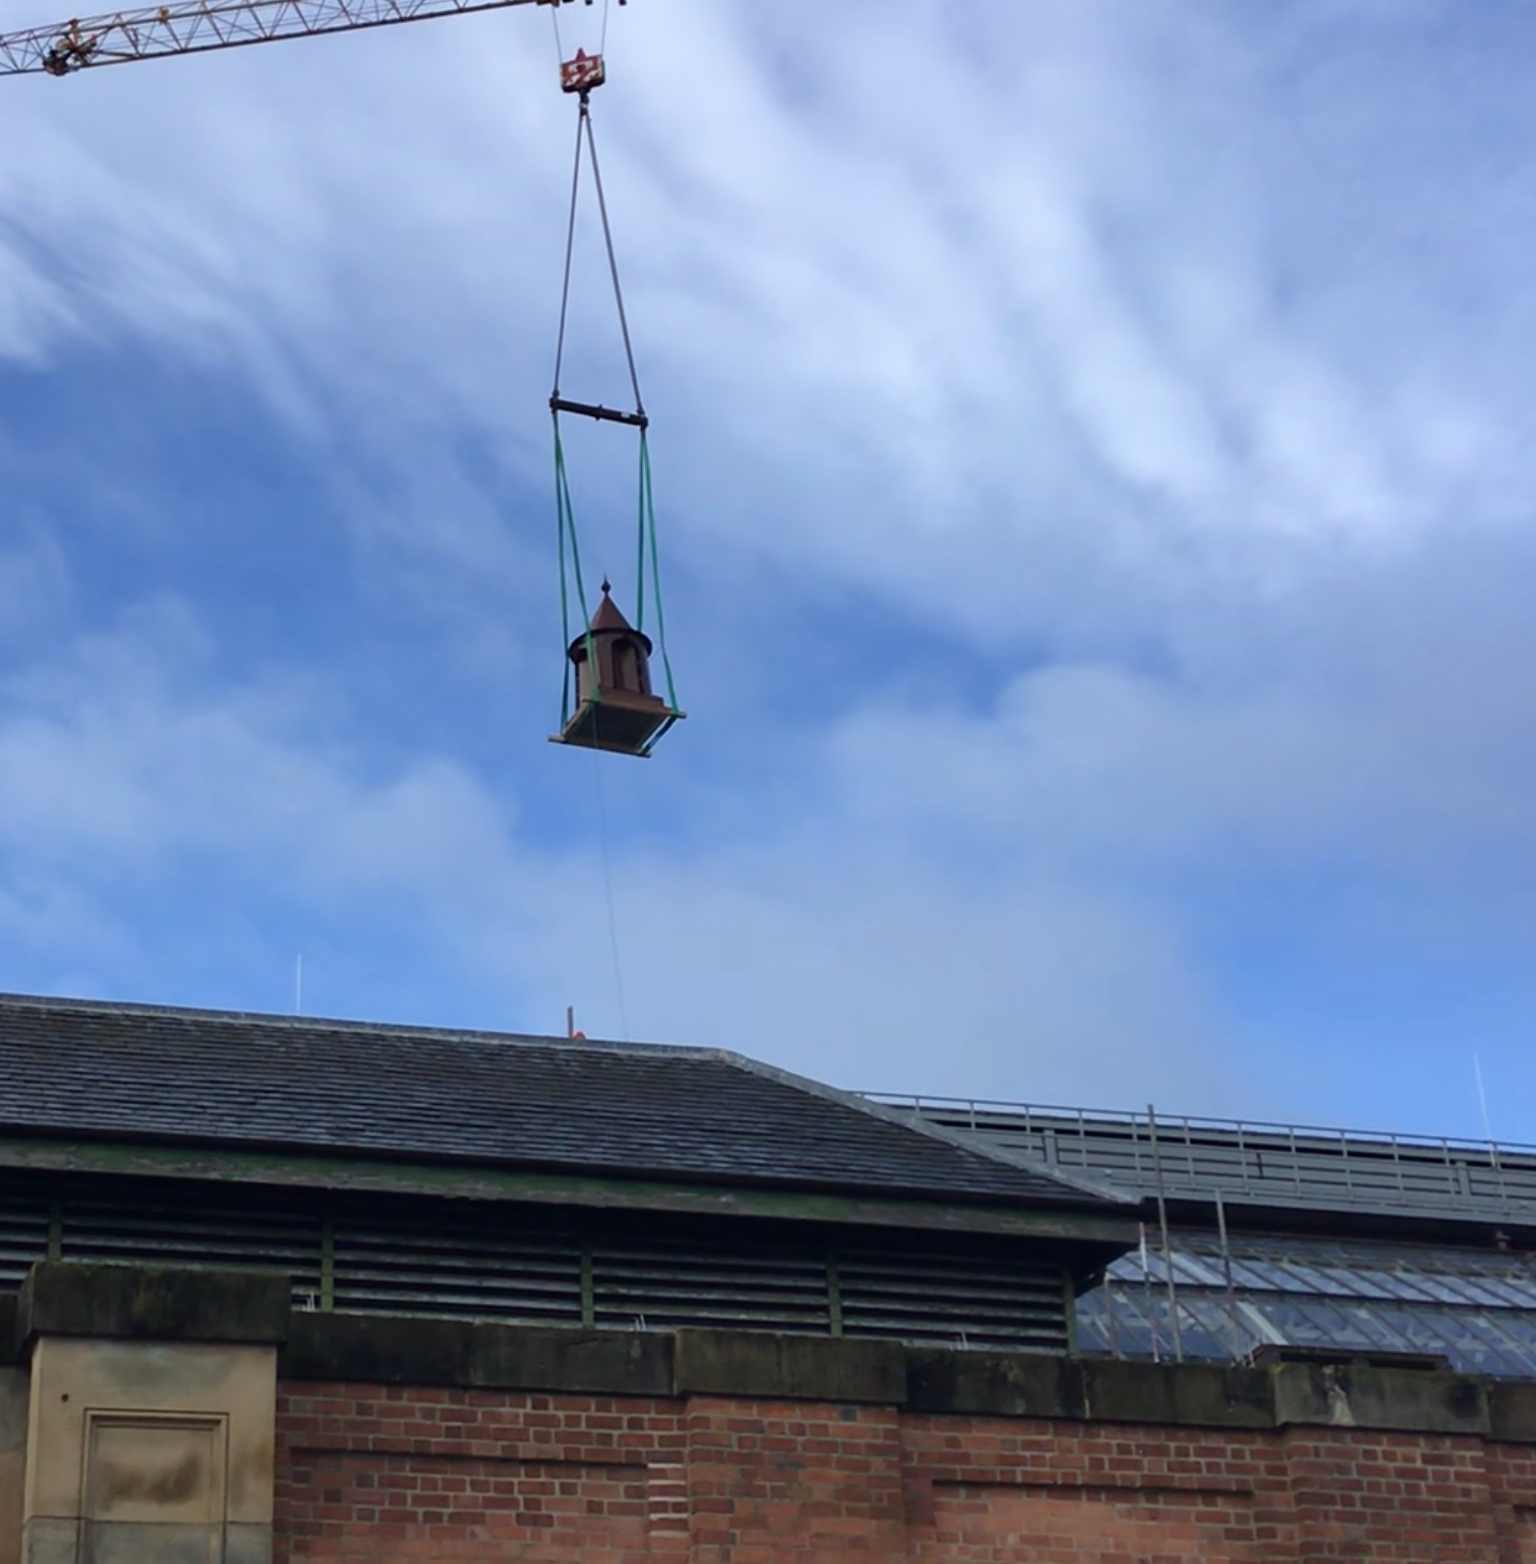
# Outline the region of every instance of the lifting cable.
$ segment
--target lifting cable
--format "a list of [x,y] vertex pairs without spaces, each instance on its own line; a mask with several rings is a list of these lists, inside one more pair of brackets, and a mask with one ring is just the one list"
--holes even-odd
[[[562,411],[635,427],[639,434],[636,629],[643,633],[646,595],[645,566],[649,559],[659,647],[667,685],[669,707],[676,713],[678,702],[665,632],[648,437],[648,420],[641,393],[591,119],[588,88],[581,90],[570,193],[553,384],[550,399],[554,436],[563,647],[571,644],[567,549],[587,639],[588,666],[597,669],[559,422]],[[584,150],[590,162],[609,271],[634,402],[633,413],[566,399],[560,390],[569,309],[575,226]],[[571,716],[572,670],[567,660],[563,682],[562,726]]]
[[[644,431],[648,423],[642,402],[600,169],[595,147],[587,92],[582,92],[580,101],[563,272],[561,305],[551,405],[555,411],[564,410],[633,425]],[[627,414],[597,405],[571,403],[560,397],[559,387],[567,322],[575,223],[584,140],[590,160],[609,268],[635,404],[635,413]]]

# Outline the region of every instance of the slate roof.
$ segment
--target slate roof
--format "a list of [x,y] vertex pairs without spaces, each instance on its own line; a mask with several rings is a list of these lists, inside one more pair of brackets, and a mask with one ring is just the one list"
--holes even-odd
[[0,1132],[272,1149],[654,1178],[709,1184],[752,1184],[1117,1211],[1117,1202],[1013,1153],[992,1150],[839,1092],[720,1050],[605,1043],[0,994]]

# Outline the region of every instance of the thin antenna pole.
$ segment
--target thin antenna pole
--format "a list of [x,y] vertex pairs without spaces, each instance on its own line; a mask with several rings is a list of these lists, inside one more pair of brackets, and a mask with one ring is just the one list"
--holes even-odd
[[566,1037],[569,1039],[574,1038],[575,1033],[574,1020],[574,1007],[569,1005],[566,1008]]
[[1106,1275],[1104,1284],[1105,1308],[1111,1352],[1116,1360],[1122,1359],[1124,1355],[1120,1339],[1118,1311],[1116,1304],[1113,1281]]
[[1157,1121],[1153,1105],[1149,1104],[1147,1109],[1156,1178],[1156,1197],[1165,1272],[1169,1316],[1174,1350],[1175,1361],[1183,1362],[1182,1340],[1173,1263],[1171,1251]]
[[1494,1138],[1492,1134],[1490,1118],[1483,1074],[1478,1053],[1474,1052],[1473,1060],[1476,1084],[1486,1140],[1491,1144]]
[[1147,1228],[1144,1221],[1139,1226],[1139,1246],[1146,1318],[1151,1339],[1152,1354],[1154,1363],[1161,1361],[1161,1357],[1154,1304],[1147,1237]]
[[1228,1317],[1233,1333],[1233,1357],[1238,1359],[1243,1335],[1236,1301],[1230,1249],[1223,1197],[1219,1191],[1215,1194],[1215,1212],[1217,1217]]

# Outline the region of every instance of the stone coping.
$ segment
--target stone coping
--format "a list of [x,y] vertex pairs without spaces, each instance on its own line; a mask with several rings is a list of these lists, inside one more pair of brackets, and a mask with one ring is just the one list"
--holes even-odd
[[290,1280],[282,1274],[48,1261],[33,1264],[16,1301],[11,1338],[22,1355],[42,1335],[120,1340],[149,1340],[274,1345],[284,1340],[289,1320]]
[[452,1320],[295,1312],[277,1365],[281,1379],[659,1397],[692,1395],[895,1405],[915,1413],[1270,1430],[1299,1424],[1480,1436],[1536,1444],[1536,1382],[1499,1381],[1442,1371],[1376,1366],[1366,1362],[1282,1363],[1262,1368],[1201,1364],[1167,1364],[904,1346],[896,1342],[800,1337],[753,1331],[681,1329],[671,1333],[581,1330]]
[[1261,1367],[1169,1364],[906,1346],[895,1342],[794,1336],[741,1330],[681,1329],[671,1333],[578,1329],[400,1316],[290,1310],[288,1278],[278,1275],[48,1262],[35,1265],[18,1299],[0,1298],[0,1362],[21,1360],[40,1334],[115,1339],[271,1343],[278,1348],[278,1376],[284,1380],[432,1386],[649,1397],[716,1396],[892,1405],[921,1414],[990,1416],[1263,1430],[1308,1425],[1467,1435],[1536,1445],[1536,1381],[1506,1381],[1368,1361],[1280,1362]]

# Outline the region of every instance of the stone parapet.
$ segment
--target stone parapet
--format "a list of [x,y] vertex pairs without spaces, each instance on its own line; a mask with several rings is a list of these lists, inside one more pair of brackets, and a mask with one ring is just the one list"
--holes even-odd
[[148,1340],[276,1345],[286,1337],[290,1310],[290,1280],[282,1274],[59,1262],[41,1262],[32,1267],[16,1301],[12,1339],[19,1354],[39,1336],[81,1337],[102,1340]]
[[282,1278],[55,1264],[36,1268],[14,1314],[19,1359],[0,1368],[0,1486],[24,1473],[10,1522],[0,1493],[0,1564],[349,1564],[373,1558],[476,1564],[579,1557],[635,1564],[839,1564],[858,1557],[925,1564],[1013,1564],[1021,1558],[1165,1557],[1183,1564],[1322,1564],[1323,1560],[1536,1559],[1536,1385],[1456,1375],[1439,1363],[1283,1355],[1258,1366],[1148,1364],[723,1330],[631,1333],[289,1309]]
[[1536,1440],[1536,1383],[1498,1381],[1433,1369],[1377,1366],[1368,1360],[1321,1363],[1276,1362],[1262,1368],[1189,1363],[1175,1364],[909,1347],[889,1342],[811,1338],[748,1331],[680,1330],[672,1334],[578,1330],[510,1324],[303,1312],[293,1315],[278,1361],[282,1379],[626,1395],[710,1394],[892,1405],[916,1412],[1235,1429],[1276,1429],[1300,1424]]

